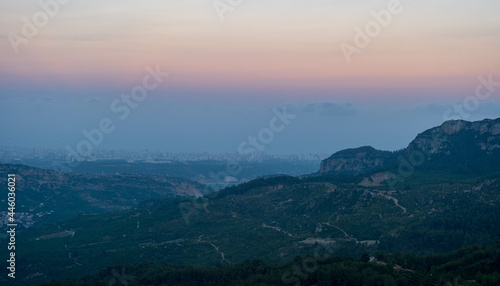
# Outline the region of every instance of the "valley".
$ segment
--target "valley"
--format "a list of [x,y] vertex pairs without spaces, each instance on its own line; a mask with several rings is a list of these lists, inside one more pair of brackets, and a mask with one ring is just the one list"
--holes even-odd
[[[31,208],[41,201],[56,214],[63,214],[68,217],[48,220],[19,234],[18,269],[22,269],[25,283],[35,285],[45,281],[96,275],[104,270],[127,262],[143,264],[148,263],[200,267],[239,267],[256,258],[278,265],[315,254],[331,257],[330,264],[351,259],[377,257],[381,267],[388,265],[389,260],[399,261],[401,253],[412,256],[413,261],[434,255],[445,255],[466,247],[488,247],[500,241],[500,197],[499,148],[489,147],[483,150],[480,139],[460,151],[462,161],[445,164],[447,156],[455,159],[458,148],[475,132],[482,132],[489,143],[496,142],[485,130],[480,123],[472,123],[472,129],[461,123],[462,129],[452,128],[453,133],[431,144],[435,149],[426,153],[427,160],[414,168],[411,176],[401,177],[397,158],[375,164],[354,162],[374,150],[365,148],[349,150],[347,159],[341,159],[345,152],[334,154],[336,164],[348,163],[355,169],[333,168],[327,173],[318,172],[300,176],[273,175],[256,179],[217,191],[203,192],[205,186],[183,179],[168,178],[156,175],[109,175],[62,173],[22,166],[2,165],[2,171],[19,173],[20,200]],[[406,272],[418,271],[417,279],[405,274],[401,279],[422,281],[426,270],[417,265],[391,263],[394,277]],[[455,169],[461,165],[488,166],[487,171],[462,173]],[[433,130],[420,134],[409,146],[409,150],[419,142],[427,144],[423,139]],[[401,157],[412,152],[404,150],[392,153],[383,153],[384,158],[391,154]],[[446,123],[437,129],[447,131],[450,123]]]

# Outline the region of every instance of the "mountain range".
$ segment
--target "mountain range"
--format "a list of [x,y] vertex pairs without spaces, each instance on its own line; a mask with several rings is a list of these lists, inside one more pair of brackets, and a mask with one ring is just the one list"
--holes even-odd
[[321,162],[319,174],[357,174],[377,169],[395,173],[402,164],[414,167],[423,167],[429,170],[436,170],[472,174],[478,175],[482,173],[500,169],[500,119],[492,120],[486,119],[481,121],[473,122],[458,120],[446,121],[440,126],[432,128],[421,133],[405,148],[394,152],[377,150],[372,147],[367,146],[339,151]]
[[[296,256],[315,253],[319,248],[331,254],[358,257],[364,252],[372,254],[378,252],[396,253],[401,252],[423,255],[447,252],[475,244],[488,245],[500,240],[500,119],[474,122],[450,121],[417,135],[407,148],[394,152],[377,150],[369,146],[339,151],[323,161],[317,173],[298,177],[284,176],[269,176],[198,197],[184,197],[200,186],[189,182],[156,177],[113,176],[58,174],[20,166],[1,166],[3,172],[17,172],[25,183],[19,187],[20,192],[29,190],[30,194],[17,200],[33,200],[33,206],[42,200],[51,201],[55,213],[61,209],[70,218],[27,230],[19,234],[19,266],[27,283],[89,275],[124,262],[165,262],[186,265],[210,266],[232,264],[256,258],[272,262],[290,261]],[[79,215],[78,202],[96,208],[113,210],[127,208],[119,211]],[[75,201],[74,205],[64,206],[64,200]],[[90,197],[102,202],[85,199]]]

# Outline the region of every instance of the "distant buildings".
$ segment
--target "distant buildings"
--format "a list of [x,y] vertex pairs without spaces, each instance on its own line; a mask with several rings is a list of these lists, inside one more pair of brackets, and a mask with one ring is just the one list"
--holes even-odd
[[[205,161],[209,160],[218,161],[244,161],[255,162],[269,160],[302,161],[319,161],[329,156],[329,154],[302,154],[298,155],[294,154],[268,154],[262,153],[244,154],[223,152],[223,153],[194,152],[184,153],[176,153],[153,150],[134,151],[130,150],[94,150],[90,155],[84,158],[84,161],[113,160],[125,160],[130,162],[134,162],[138,161],[152,163],[163,163],[171,161]],[[0,146],[0,161],[6,163],[20,162],[30,160],[57,161],[75,160],[66,150],[62,149],[33,148],[21,147],[12,147]]]

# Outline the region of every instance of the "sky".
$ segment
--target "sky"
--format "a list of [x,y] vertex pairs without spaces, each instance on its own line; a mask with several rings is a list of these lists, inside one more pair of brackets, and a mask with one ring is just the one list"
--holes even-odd
[[[386,150],[402,149],[419,133],[448,119],[477,120],[500,117],[500,86],[482,87],[489,96],[478,96],[477,91],[483,81],[500,82],[500,19],[500,2],[496,0],[455,1],[403,0],[342,1],[305,0],[205,0],[135,1],[57,0],[26,1],[2,0],[0,7],[0,146],[17,146],[54,148],[77,147],[82,140],[90,140],[83,134],[100,128],[101,121],[109,119],[113,128],[91,148],[112,149],[155,149],[176,152],[204,151],[213,152],[237,152],[239,146],[251,137],[258,137],[265,153],[332,153],[345,148],[369,145]],[[270,128],[277,113],[291,113],[289,120],[279,121],[279,128]],[[140,100],[130,101],[130,94],[135,93]]]

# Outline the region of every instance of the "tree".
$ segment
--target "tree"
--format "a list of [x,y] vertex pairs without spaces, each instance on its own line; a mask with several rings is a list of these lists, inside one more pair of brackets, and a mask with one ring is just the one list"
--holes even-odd
[[370,258],[369,254],[367,252],[363,252],[360,257],[360,261],[365,262],[369,262]]

